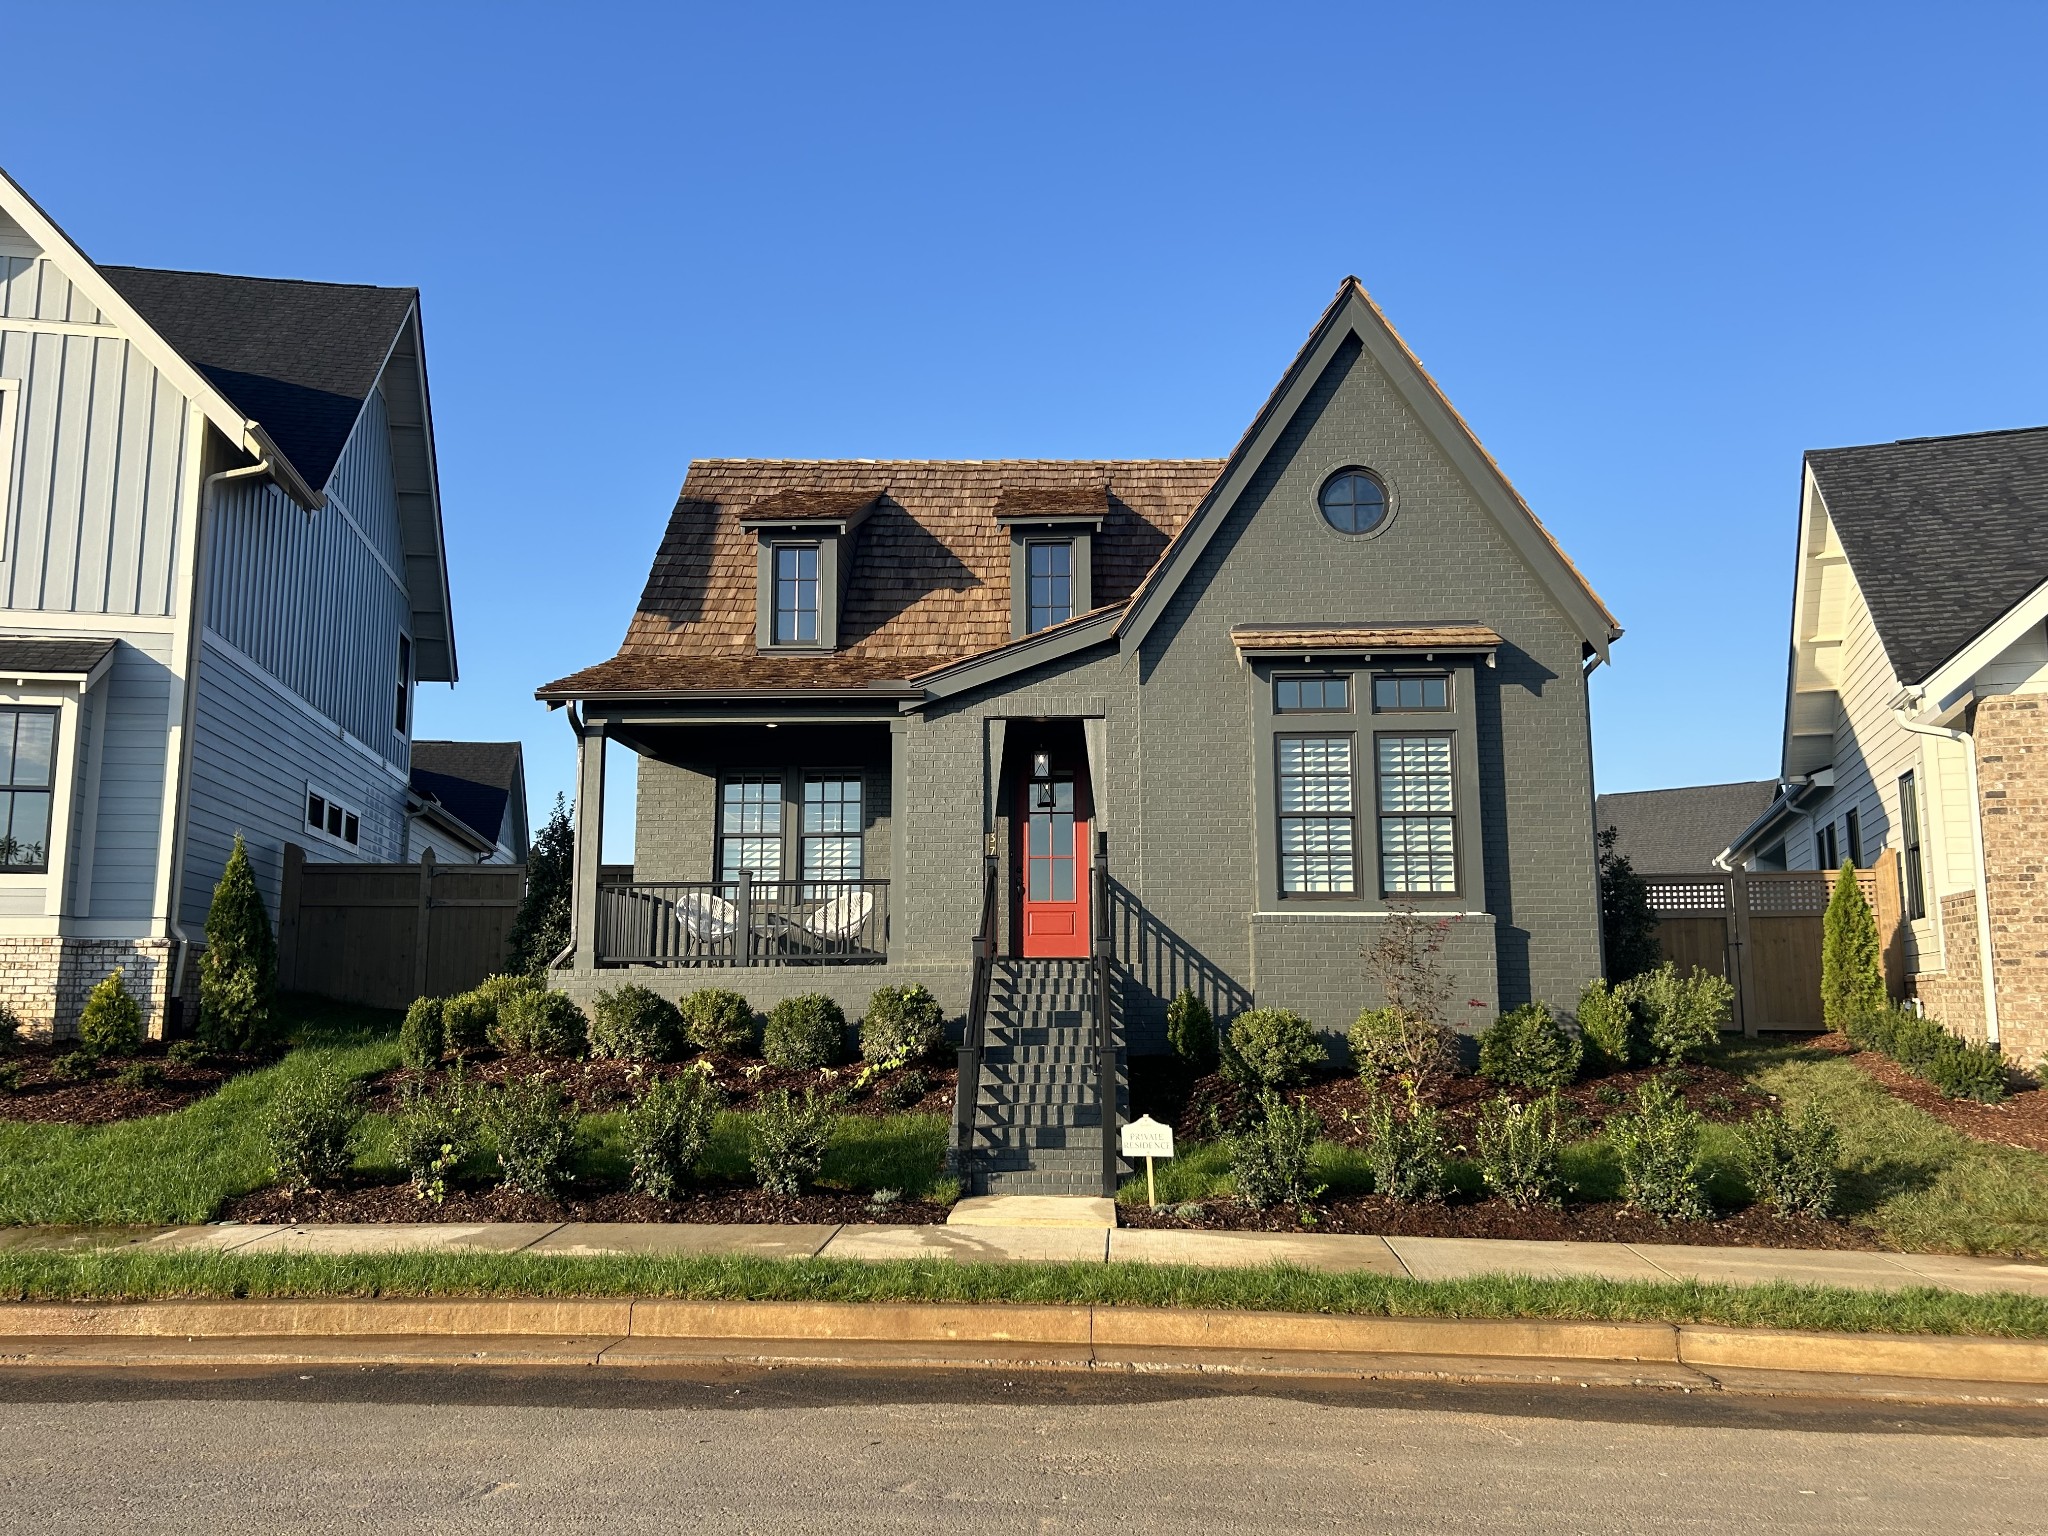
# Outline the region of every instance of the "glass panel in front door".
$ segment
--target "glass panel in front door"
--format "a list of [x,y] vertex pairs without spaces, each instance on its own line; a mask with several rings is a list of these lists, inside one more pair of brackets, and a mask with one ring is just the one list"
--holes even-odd
[[1027,829],[1027,895],[1031,901],[1072,902],[1075,898],[1074,785],[1071,778],[1031,781]]

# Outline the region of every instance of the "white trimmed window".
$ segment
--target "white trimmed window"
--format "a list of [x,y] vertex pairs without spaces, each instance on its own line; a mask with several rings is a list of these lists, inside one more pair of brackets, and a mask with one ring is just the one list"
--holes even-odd
[[1381,884],[1384,894],[1445,894],[1457,891],[1452,738],[1447,735],[1386,735],[1376,740]]
[[48,869],[58,710],[49,708],[0,707],[0,868],[15,873],[37,873]]
[[1289,736],[1278,737],[1278,780],[1280,888],[1283,895],[1346,895],[1356,893],[1353,739],[1349,735]]
[[360,847],[361,817],[359,811],[346,805],[322,790],[309,786],[307,791],[305,823],[308,831],[327,840],[352,848]]

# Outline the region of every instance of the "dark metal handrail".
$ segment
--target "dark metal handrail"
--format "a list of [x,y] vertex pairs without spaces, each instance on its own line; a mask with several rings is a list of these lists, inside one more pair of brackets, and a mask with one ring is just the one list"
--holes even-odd
[[1119,1112],[1116,1051],[1110,997],[1114,943],[1110,904],[1107,833],[1097,831],[1091,876],[1093,883],[1091,907],[1093,1003],[1103,1150],[1103,1195],[1113,1200],[1117,1193]]
[[978,927],[972,941],[972,970],[968,1008],[958,1060],[954,1137],[956,1169],[964,1173],[971,1150],[980,1068],[986,1044],[986,1030],[995,961],[999,871],[996,853],[989,851],[984,856],[983,900]]
[[759,879],[745,872],[726,882],[647,881],[602,884],[597,891],[597,962],[616,965],[737,966],[882,963],[886,958],[888,941],[887,880],[828,881]]

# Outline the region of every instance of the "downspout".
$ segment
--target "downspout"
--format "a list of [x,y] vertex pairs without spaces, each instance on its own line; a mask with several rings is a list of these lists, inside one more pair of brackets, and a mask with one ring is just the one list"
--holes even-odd
[[168,998],[183,996],[186,966],[193,944],[181,921],[184,884],[182,863],[187,840],[191,792],[191,760],[195,728],[207,566],[209,558],[208,535],[218,489],[227,482],[273,476],[273,463],[266,455],[254,465],[211,473],[203,482],[194,541],[195,565],[187,642],[187,659],[177,783],[178,807],[173,833],[168,930],[177,948]]
[[1931,725],[1912,719],[1906,706],[1894,708],[1895,719],[1907,731],[1962,745],[1966,762],[1973,853],[1976,920],[1987,1044],[1997,1049],[2000,1041],[1992,935],[1988,906],[1988,882],[1976,751],[1972,733]]
[[[1599,954],[1600,976],[1604,981],[1609,971],[1606,944],[1604,897],[1601,885],[1599,860],[1600,830],[1596,794],[1590,798],[1592,845],[1595,856],[1593,868],[1593,907],[1596,925],[1596,945]],[[1596,650],[1582,665],[1582,707],[1590,771],[1593,746],[1590,708],[1590,679],[1592,672],[1602,664],[1603,658]]]

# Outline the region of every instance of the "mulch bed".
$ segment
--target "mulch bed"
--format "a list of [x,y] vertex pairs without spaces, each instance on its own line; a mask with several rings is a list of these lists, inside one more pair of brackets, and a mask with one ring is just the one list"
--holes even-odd
[[1709,1222],[1662,1222],[1615,1201],[1592,1202],[1520,1211],[1499,1200],[1452,1200],[1439,1204],[1397,1202],[1380,1196],[1346,1196],[1316,1205],[1311,1225],[1304,1225],[1291,1207],[1254,1211],[1229,1198],[1199,1202],[1205,1214],[1189,1220],[1141,1207],[1123,1209],[1123,1224],[1132,1227],[1243,1231],[1310,1232],[1390,1236],[1420,1236],[1845,1250],[1880,1250],[1887,1247],[1874,1233],[1845,1223],[1807,1218],[1782,1218],[1756,1206]]
[[[96,1125],[176,1111],[212,1093],[230,1077],[264,1063],[265,1057],[232,1055],[211,1056],[202,1063],[171,1061],[159,1046],[132,1057],[107,1057],[97,1063],[88,1079],[76,1083],[54,1081],[49,1074],[51,1062],[78,1049],[75,1042],[50,1043],[24,1041],[11,1060],[22,1065],[21,1085],[13,1092],[0,1092],[0,1119],[55,1124]],[[136,1063],[149,1063],[162,1077],[155,1086],[130,1086],[117,1080],[122,1070]]]
[[2016,1072],[2008,1074],[2008,1098],[1996,1105],[1946,1098],[1934,1086],[1913,1075],[1881,1052],[1861,1050],[1838,1031],[1807,1039],[1812,1048],[1853,1057],[1857,1066],[1888,1092],[1968,1136],[1983,1141],[2048,1154],[2048,1093],[2037,1079]]
[[878,1207],[865,1194],[819,1191],[792,1198],[776,1197],[752,1187],[705,1187],[671,1202],[632,1192],[571,1189],[562,1199],[543,1199],[506,1190],[452,1191],[440,1205],[416,1198],[408,1182],[289,1194],[274,1188],[253,1192],[228,1204],[223,1219],[259,1223],[447,1223],[536,1222],[823,1224],[837,1223],[944,1224],[949,1206],[903,1199]]
[[[871,1117],[908,1113],[951,1115],[958,1067],[935,1060],[880,1075],[858,1096],[850,1092],[862,1069],[859,1064],[822,1070],[791,1070],[771,1066],[755,1058],[705,1056],[730,1110],[749,1111],[763,1094],[782,1088],[799,1094],[808,1087],[822,1095],[845,1088],[850,1096],[836,1108],[843,1114]],[[651,1081],[696,1070],[694,1062],[655,1063],[609,1059],[562,1061],[527,1055],[502,1056],[486,1050],[464,1062],[468,1081],[485,1084],[543,1076],[556,1082],[582,1113],[600,1113],[626,1109]],[[402,1068],[379,1074],[365,1083],[365,1107],[376,1114],[396,1111],[404,1090],[415,1085],[436,1086],[446,1081],[452,1069],[446,1067],[421,1075]],[[891,1088],[913,1072],[921,1073],[928,1087],[921,1097],[907,1101],[891,1093]]]

